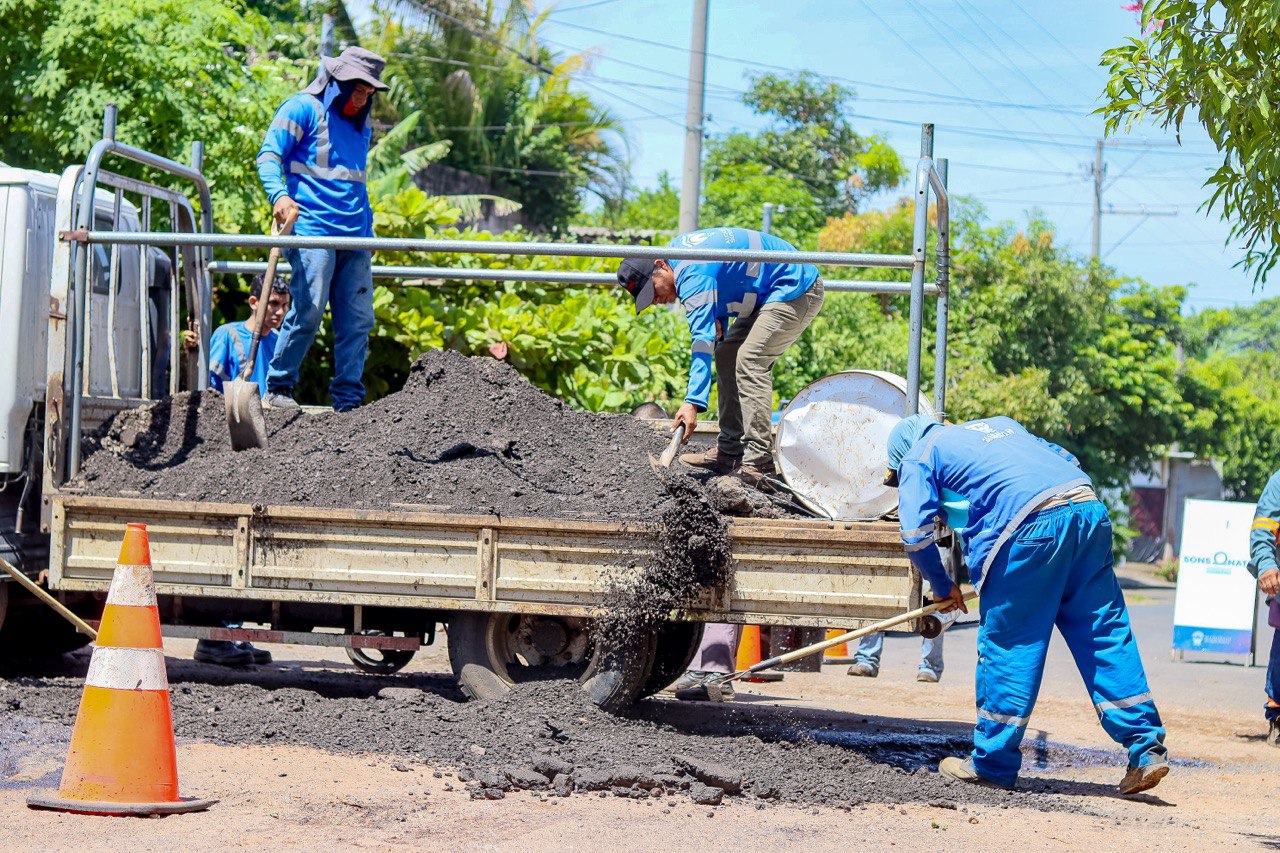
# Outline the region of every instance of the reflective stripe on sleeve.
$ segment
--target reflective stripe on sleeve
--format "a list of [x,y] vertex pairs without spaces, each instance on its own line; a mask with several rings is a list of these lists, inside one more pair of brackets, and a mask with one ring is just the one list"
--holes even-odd
[[1119,710],[1124,709],[1148,702],[1153,701],[1152,694],[1148,691],[1124,699],[1095,703],[1095,709],[1101,714],[1110,710]]
[[1254,518],[1251,529],[1254,530],[1265,530],[1274,533],[1280,530],[1280,522],[1264,516],[1260,516]]
[[107,596],[107,603],[113,605],[144,607],[156,606],[157,602],[151,566],[135,565],[117,565]]
[[290,119],[281,116],[275,118],[269,128],[279,128],[284,130],[299,141],[304,137],[304,129],[298,124]]
[[906,530],[902,531],[901,536],[904,540],[918,536],[925,535],[930,535],[936,533],[936,523],[929,524],[912,530]]
[[85,680],[86,686],[123,690],[167,690],[168,686],[163,651],[159,649],[99,647],[94,650]]
[[997,723],[1018,727],[1023,727],[1027,725],[1029,721],[1029,717],[1024,717],[1000,714],[988,711],[979,707],[977,710],[978,717]]
[[693,355],[704,354],[713,354],[715,347],[715,341],[697,340],[693,340],[691,347],[691,351]]
[[695,309],[702,306],[715,303],[718,297],[718,291],[713,289],[698,292],[693,294],[686,299],[682,299],[682,305],[687,311]]
[[904,543],[904,548],[907,553],[912,553],[936,544],[934,538],[928,538],[919,542],[913,543]]
[[256,159],[256,162],[260,164],[264,162],[274,162],[278,164],[282,164],[282,158],[276,153],[268,151],[265,151],[260,153]]

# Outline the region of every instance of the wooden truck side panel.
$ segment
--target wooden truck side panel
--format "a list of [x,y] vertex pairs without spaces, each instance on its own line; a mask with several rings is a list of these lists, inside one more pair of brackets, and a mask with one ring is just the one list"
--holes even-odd
[[[652,528],[636,524],[404,511],[393,512],[155,501],[60,494],[53,499],[51,587],[72,591],[105,591],[109,585],[125,523],[147,523],[157,588],[160,594],[500,612],[533,612],[565,616],[589,616],[605,602],[607,573],[644,556]],[[893,524],[740,519],[730,525],[735,574],[725,590],[707,592],[683,614],[693,620],[823,627],[868,625],[920,606],[921,588],[918,574],[910,567]]]

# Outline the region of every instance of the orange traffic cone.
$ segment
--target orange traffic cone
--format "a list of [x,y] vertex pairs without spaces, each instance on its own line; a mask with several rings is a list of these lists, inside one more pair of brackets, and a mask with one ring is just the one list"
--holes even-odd
[[[757,625],[747,625],[742,628],[736,662],[736,670],[742,671],[759,662],[763,659],[761,652],[761,628]],[[757,683],[776,682],[783,680],[783,674],[778,672],[761,672],[740,680]]]
[[[824,653],[824,663],[839,664],[851,663],[854,658],[849,654],[848,643],[842,643],[827,649]],[[826,636],[828,640],[845,633],[845,630],[837,629],[827,629]]]
[[28,806],[90,814],[121,815],[166,814],[204,810],[217,801],[179,798],[176,752],[166,672],[146,526],[129,523],[108,595],[70,744],[69,753],[57,794],[32,794],[28,799]]

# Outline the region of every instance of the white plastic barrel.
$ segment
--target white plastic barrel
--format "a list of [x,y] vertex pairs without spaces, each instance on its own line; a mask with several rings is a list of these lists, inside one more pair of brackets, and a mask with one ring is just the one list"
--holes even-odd
[[[897,507],[897,491],[883,485],[889,432],[906,415],[907,379],[888,372],[855,370],[824,377],[803,388],[781,413],[775,436],[774,456],[781,477],[805,503],[823,515],[839,520],[879,518]],[[934,415],[931,404],[922,394],[919,401],[919,413]]]

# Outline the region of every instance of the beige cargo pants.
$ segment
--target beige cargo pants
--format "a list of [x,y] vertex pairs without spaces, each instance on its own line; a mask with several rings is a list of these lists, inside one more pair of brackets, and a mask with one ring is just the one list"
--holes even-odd
[[750,315],[735,320],[714,352],[719,393],[718,402],[719,433],[718,454],[729,458],[741,458],[744,464],[758,466],[772,464],[772,454],[770,433],[773,397],[773,368],[776,361],[799,337],[818,314],[824,300],[823,282],[819,278],[807,292],[790,301],[767,303]]

